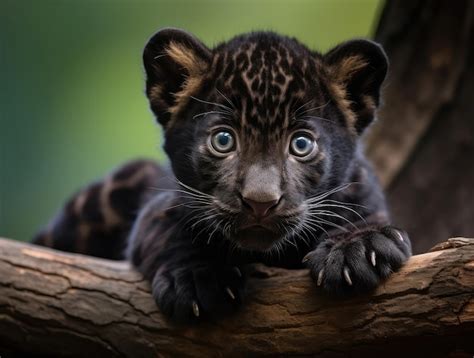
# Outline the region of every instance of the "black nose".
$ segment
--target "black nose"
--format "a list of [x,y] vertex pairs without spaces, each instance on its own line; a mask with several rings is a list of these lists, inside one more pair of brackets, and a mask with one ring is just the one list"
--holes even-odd
[[272,208],[273,208],[278,205],[278,204],[280,200],[279,199],[268,201],[262,202],[253,200],[248,198],[242,197],[243,202],[249,207],[251,208],[253,213],[256,218],[262,218],[268,215]]

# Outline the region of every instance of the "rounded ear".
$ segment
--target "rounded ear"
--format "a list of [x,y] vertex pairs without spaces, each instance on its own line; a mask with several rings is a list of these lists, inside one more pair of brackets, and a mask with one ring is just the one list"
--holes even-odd
[[144,49],[143,60],[146,73],[146,92],[152,109],[161,124],[166,127],[173,114],[177,113],[187,102],[192,94],[199,89],[203,78],[210,65],[212,58],[212,53],[203,43],[190,34],[182,30],[171,28],[166,28],[157,32],[148,42]]
[[388,59],[382,47],[378,44],[372,41],[360,39],[342,43],[331,50],[324,56],[324,61],[329,69],[330,79],[337,88],[336,93],[343,97],[340,101],[343,105],[343,111],[350,125],[355,129],[357,133],[361,133],[375,118],[375,112],[380,103],[380,94],[381,86],[387,74],[388,68]]

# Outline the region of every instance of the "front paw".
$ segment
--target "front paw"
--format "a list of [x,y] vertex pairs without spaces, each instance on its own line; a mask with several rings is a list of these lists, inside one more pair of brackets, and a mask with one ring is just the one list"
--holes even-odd
[[244,288],[244,278],[241,271],[238,267],[218,267],[205,264],[190,264],[184,265],[167,265],[163,264],[154,277],[152,284],[152,293],[162,313],[177,322],[186,322],[215,317],[227,313],[234,311],[239,307],[242,301]]
[[354,293],[361,293],[369,291],[377,287],[382,280],[386,278],[393,272],[397,271],[411,255],[411,244],[407,233],[389,226],[378,228],[369,228],[348,233],[344,233],[332,236],[319,244],[314,251],[307,254],[303,260],[309,268],[312,277],[316,283],[330,293],[337,295],[348,295]]

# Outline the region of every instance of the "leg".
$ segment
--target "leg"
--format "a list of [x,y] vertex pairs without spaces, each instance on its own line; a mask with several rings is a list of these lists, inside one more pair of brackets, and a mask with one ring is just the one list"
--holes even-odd
[[172,193],[163,193],[152,200],[141,212],[131,232],[127,254],[129,258],[141,273],[151,282],[153,295],[161,311],[175,321],[194,321],[204,318],[213,318],[226,313],[234,311],[240,306],[243,297],[245,280],[240,269],[223,260],[224,255],[215,253],[209,246],[203,247],[206,243],[193,242],[193,235],[183,227],[183,223],[188,217],[183,212],[181,204]]

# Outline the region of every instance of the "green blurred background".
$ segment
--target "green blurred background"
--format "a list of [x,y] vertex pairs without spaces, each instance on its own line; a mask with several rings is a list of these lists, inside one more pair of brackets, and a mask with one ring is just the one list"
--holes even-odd
[[236,1],[165,1],[99,0],[74,1],[28,0],[0,0],[1,77],[0,82],[0,236],[21,240],[29,240],[34,232],[51,218],[67,197],[84,184],[99,177],[122,162],[135,157],[150,157],[165,160],[161,147],[160,129],[155,125],[143,92],[144,82],[141,61],[141,51],[148,37],[161,27],[171,26],[183,28],[195,34],[210,46],[242,32],[261,29],[269,29],[297,37],[312,48],[324,51],[340,41],[353,37],[371,37],[384,3],[376,0]]

